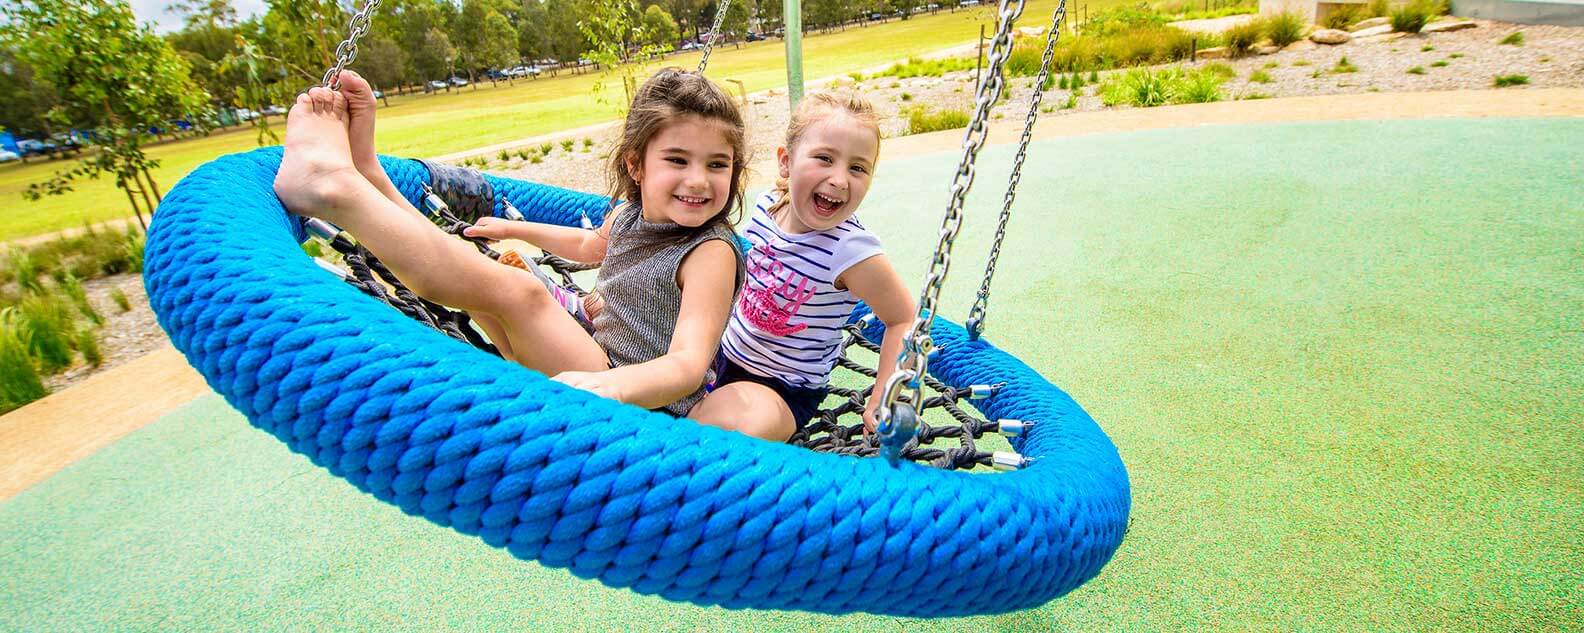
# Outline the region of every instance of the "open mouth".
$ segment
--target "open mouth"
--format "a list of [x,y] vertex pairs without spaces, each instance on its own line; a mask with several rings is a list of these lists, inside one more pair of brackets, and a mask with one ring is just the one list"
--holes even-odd
[[824,216],[829,216],[834,214],[845,204],[845,200],[840,200],[818,193],[813,193],[813,199],[814,205],[819,213]]
[[711,199],[706,197],[696,197],[675,195],[674,198],[685,205],[692,207],[702,207],[708,203]]

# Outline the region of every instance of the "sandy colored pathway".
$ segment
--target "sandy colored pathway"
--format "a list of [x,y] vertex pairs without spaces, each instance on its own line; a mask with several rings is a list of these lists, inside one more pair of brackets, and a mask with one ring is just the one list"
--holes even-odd
[[[80,459],[208,392],[206,384],[174,348],[167,347],[0,417],[0,502],[13,496]],[[1142,109],[1125,109],[1047,117],[1036,126],[1035,139],[1043,139],[1164,128],[1311,121],[1505,117],[1584,117],[1584,89],[1550,89],[1344,95],[1214,103]],[[956,150],[961,145],[961,129],[885,140],[882,152],[888,159]],[[990,144],[1015,143],[1021,131],[1021,121],[1000,121],[991,126]],[[775,173],[761,167],[759,174]]]

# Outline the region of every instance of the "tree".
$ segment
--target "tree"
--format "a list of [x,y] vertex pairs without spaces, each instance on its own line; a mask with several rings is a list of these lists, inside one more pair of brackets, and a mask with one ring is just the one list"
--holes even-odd
[[677,23],[667,12],[657,5],[651,5],[644,11],[641,27],[645,44],[660,47],[667,47],[674,46],[681,36]]
[[183,16],[187,29],[202,28],[213,30],[230,28],[236,25],[238,15],[230,0],[176,0],[167,8],[168,12]]
[[483,25],[481,41],[474,52],[474,62],[487,68],[503,68],[512,64],[518,59],[516,43],[518,38],[516,31],[506,17],[498,12],[492,11],[487,14]]
[[746,0],[734,0],[727,7],[726,14],[721,23],[721,34],[715,34],[718,36],[723,34],[739,42],[745,37],[748,32],[751,11]]
[[55,104],[53,87],[37,80],[32,66],[18,58],[15,50],[0,50],[0,128],[25,135],[46,134],[52,130],[47,114]]
[[269,9],[263,18],[264,38],[257,40],[267,54],[282,61],[290,73],[299,75],[310,85],[318,83],[326,71],[335,64],[335,49],[346,35],[345,28],[349,18],[336,0],[268,0]]
[[751,0],[753,7],[753,18],[761,32],[770,32],[782,28],[784,24],[783,14],[784,10],[784,0]]
[[408,55],[391,38],[381,35],[370,34],[363,39],[359,46],[360,52],[354,65],[359,71],[375,88],[383,91],[399,84],[405,76],[405,70],[409,64]]
[[141,149],[148,130],[166,127],[172,119],[194,119],[207,112],[208,93],[192,83],[186,63],[168,44],[147,28],[139,27],[128,4],[88,0],[34,0],[0,5],[9,26],[0,37],[35,73],[35,79],[52,87],[55,102],[47,115],[52,124],[88,130],[100,152],[76,166],[53,175],[48,181],[29,186],[28,198],[66,193],[76,178],[112,174],[144,228],[143,211],[152,212],[161,194],[149,171],[158,164]]
[[446,34],[439,27],[433,27],[426,33],[422,45],[412,54],[412,63],[422,78],[449,77],[458,52]]

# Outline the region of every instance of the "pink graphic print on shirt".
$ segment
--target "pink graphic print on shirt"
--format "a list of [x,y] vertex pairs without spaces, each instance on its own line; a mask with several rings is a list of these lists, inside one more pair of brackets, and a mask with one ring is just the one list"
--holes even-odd
[[[751,284],[746,284],[741,294],[740,305],[744,318],[764,332],[776,336],[786,336],[805,330],[807,325],[802,323],[792,324],[791,319],[814,294],[814,281],[782,265],[768,245],[759,245],[753,249],[750,258],[749,274],[764,287],[756,288]],[[781,299],[788,301],[783,306]]]

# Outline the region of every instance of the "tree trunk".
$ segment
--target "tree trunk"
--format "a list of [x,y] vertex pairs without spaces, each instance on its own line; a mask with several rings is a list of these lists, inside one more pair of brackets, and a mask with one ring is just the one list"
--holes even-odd
[[149,188],[153,190],[154,196],[156,201],[161,202],[163,201],[163,196],[160,189],[152,177],[151,172],[146,168],[142,170],[143,176],[146,180]]
[[132,191],[123,181],[122,186],[127,195],[130,204],[134,211],[140,226],[146,235],[148,228],[140,208],[137,203]]

